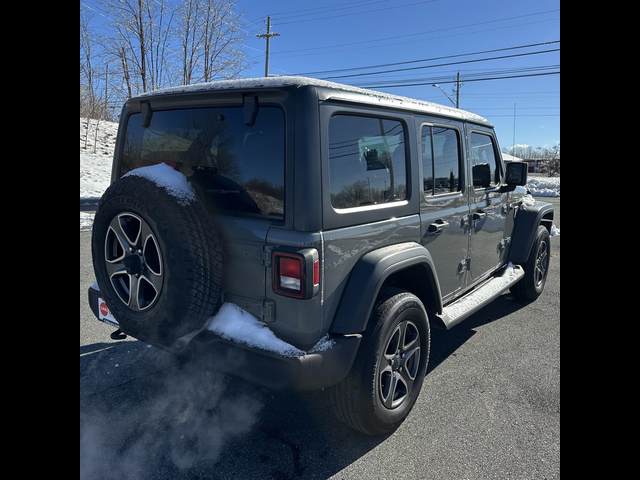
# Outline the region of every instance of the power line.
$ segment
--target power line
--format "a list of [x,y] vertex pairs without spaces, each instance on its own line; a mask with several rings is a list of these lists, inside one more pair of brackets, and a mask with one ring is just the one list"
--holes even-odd
[[[378,0],[374,1],[360,0],[360,1],[349,3],[334,5],[294,11],[275,13],[271,14],[274,16],[278,16],[279,19],[286,17],[284,19],[296,18],[297,17],[317,15],[343,10],[362,7],[365,6],[367,7],[379,3],[386,3],[392,0]],[[313,11],[315,13],[304,13]],[[318,10],[323,10],[325,11],[318,12]]]
[[[487,70],[488,69],[482,69],[473,73],[466,73],[464,76],[463,81],[467,81],[468,79],[479,78],[490,76],[500,75],[532,73],[533,72],[545,71],[560,68],[559,64],[553,65],[545,65],[517,68],[507,68]],[[410,78],[406,77],[398,79],[378,79],[378,82],[393,83],[419,82],[442,83],[448,83],[447,81],[451,79],[452,75],[446,72],[438,72],[438,76],[425,77],[419,78]],[[353,86],[360,86],[357,83]]]
[[356,70],[361,70],[411,64],[425,62],[455,58],[490,53],[542,46],[560,43],[560,40],[547,42],[524,45],[495,49],[459,54],[435,57],[399,62],[390,63],[346,68],[302,73],[296,74],[301,76],[310,75],[316,75],[330,73],[338,73]]
[[[343,3],[326,6],[322,7],[318,7],[307,9],[289,11],[272,13],[271,15],[276,16],[287,16],[293,14],[302,12],[306,12],[318,10],[327,10],[331,11],[337,7],[344,7],[345,5],[366,4],[372,3],[368,0],[359,0],[359,1],[348,3]],[[264,21],[264,16],[253,21]],[[321,14],[326,12],[317,12]],[[388,1],[390,0],[383,0]]]
[[364,76],[407,71],[422,69],[464,64],[481,62],[486,61],[518,57],[534,55],[559,51],[561,49],[553,49],[541,51],[510,55],[463,61],[446,63],[431,65],[388,70],[345,75],[322,78],[325,80],[343,78]]
[[314,21],[323,20],[342,17],[348,16],[359,15],[367,13],[377,12],[387,10],[396,9],[427,3],[433,3],[439,0],[425,0],[422,1],[404,5],[398,5],[393,7],[389,7],[378,9],[370,10],[359,12],[323,17],[312,19],[300,20],[288,22],[279,22],[278,25],[284,25]]
[[[504,79],[519,78],[541,76],[560,74],[558,70],[557,72],[540,73],[534,74],[519,75],[509,76],[491,77],[475,79],[464,79],[465,83],[469,82],[482,81],[497,80]],[[417,86],[430,85],[434,82],[428,81],[430,82],[410,83],[406,84],[384,85],[373,85],[361,86],[361,88],[396,88],[400,87]],[[456,83],[456,79],[451,81],[441,81],[437,83]]]
[[422,32],[402,35],[371,40],[361,41],[327,46],[298,49],[277,52],[278,55],[282,54],[306,51],[318,50],[334,48],[340,48],[354,45],[358,45],[375,42],[380,42],[388,40],[392,40],[440,32],[462,28],[465,28],[494,23],[505,21],[557,12],[559,9],[545,11],[529,14],[503,18],[481,22],[451,27],[444,28]]

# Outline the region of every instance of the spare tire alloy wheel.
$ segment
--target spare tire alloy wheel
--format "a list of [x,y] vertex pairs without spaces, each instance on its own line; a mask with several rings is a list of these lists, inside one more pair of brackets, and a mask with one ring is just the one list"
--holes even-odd
[[162,291],[163,277],[162,257],[156,237],[148,223],[140,217],[130,212],[123,212],[113,218],[108,227],[105,240],[105,258],[107,274],[116,293],[122,302],[129,308],[135,311],[143,311],[151,307],[158,299]]
[[[94,268],[101,295],[124,333],[145,342],[166,347],[174,351],[184,352],[191,334],[198,332],[216,312],[221,298],[222,272],[222,251],[216,226],[202,201],[195,195],[187,202],[171,190],[142,175],[125,175],[113,183],[104,194],[97,210],[92,233],[92,252]],[[167,166],[146,167],[171,178],[174,183],[183,181],[184,189],[188,187],[186,177]]]

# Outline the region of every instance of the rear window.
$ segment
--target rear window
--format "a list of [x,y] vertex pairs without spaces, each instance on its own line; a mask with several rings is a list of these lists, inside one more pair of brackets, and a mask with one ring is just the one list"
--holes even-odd
[[263,215],[284,218],[285,145],[284,132],[284,112],[279,108],[261,106],[254,125],[250,126],[245,125],[243,108],[239,107],[154,111],[149,127],[142,128],[140,114],[133,114],[129,117],[126,131],[120,175],[136,168],[162,163],[166,163],[182,173],[201,188],[208,208],[220,213],[239,213]]

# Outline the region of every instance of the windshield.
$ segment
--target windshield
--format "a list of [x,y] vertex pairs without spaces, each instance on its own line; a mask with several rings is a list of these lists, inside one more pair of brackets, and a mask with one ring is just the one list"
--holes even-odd
[[284,217],[284,173],[285,165],[284,114],[280,108],[261,106],[254,125],[250,126],[245,125],[243,107],[219,108],[206,108],[154,111],[149,127],[143,129],[140,114],[132,114],[128,119],[120,172],[121,176],[136,168],[162,163],[166,163],[182,173],[199,188],[209,209],[217,213],[241,213]]

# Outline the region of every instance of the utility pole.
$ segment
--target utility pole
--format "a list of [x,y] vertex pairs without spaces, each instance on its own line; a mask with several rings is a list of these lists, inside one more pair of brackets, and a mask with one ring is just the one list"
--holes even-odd
[[460,82],[460,74],[458,70],[457,75],[457,79],[456,98],[456,108],[459,108],[459,100]]
[[259,34],[255,37],[262,38],[266,38],[266,48],[265,71],[265,77],[268,77],[269,67],[269,62],[270,42],[270,38],[276,36],[280,36],[280,33],[273,33],[270,31],[271,27],[271,23],[270,16],[268,16],[267,25],[267,34]]
[[516,128],[516,103],[514,103],[514,111],[513,130],[513,141],[512,146],[513,144],[512,151],[512,155],[515,156],[515,148]]

